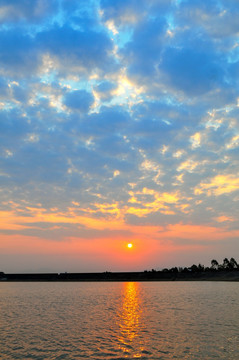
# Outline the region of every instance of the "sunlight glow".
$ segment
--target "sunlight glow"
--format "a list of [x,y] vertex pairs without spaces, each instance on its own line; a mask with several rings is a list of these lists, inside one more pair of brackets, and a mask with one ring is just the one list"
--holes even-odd
[[[141,358],[142,353],[144,350],[144,344],[140,335],[144,329],[144,324],[142,320],[142,310],[140,300],[140,293],[138,284],[133,282],[126,282],[124,285],[124,299],[122,304],[118,311],[119,315],[118,325],[120,330],[118,337],[119,348],[124,352],[126,358],[129,358],[129,354],[134,358]],[[132,343],[134,345],[132,348]]]

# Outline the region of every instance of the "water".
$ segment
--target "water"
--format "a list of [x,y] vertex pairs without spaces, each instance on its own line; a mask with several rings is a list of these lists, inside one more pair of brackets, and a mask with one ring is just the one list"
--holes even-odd
[[222,360],[239,360],[239,287],[239,283],[209,282],[149,282],[145,283],[121,282],[119,283],[0,283],[0,359],[8,360],[19,359],[60,359],[91,359],[95,360],[102,359],[106,360],[133,359],[137,358],[141,359],[170,360],[174,359],[207,360],[213,359]]

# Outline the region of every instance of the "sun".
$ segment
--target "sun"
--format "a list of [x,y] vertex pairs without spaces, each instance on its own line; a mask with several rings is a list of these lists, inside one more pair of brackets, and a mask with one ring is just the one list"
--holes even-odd
[[133,244],[132,243],[128,243],[127,246],[130,250],[133,246]]

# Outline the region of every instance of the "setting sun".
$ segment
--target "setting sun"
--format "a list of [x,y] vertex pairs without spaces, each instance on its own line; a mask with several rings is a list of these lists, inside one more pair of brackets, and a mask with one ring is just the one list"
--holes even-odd
[[128,248],[132,248],[133,246],[133,244],[132,243],[128,243],[127,246]]

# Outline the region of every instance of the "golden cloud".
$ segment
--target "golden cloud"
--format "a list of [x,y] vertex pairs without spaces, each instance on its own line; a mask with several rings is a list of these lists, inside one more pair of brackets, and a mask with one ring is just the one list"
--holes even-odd
[[199,195],[205,192],[206,192],[208,196],[214,195],[217,196],[227,193],[230,193],[239,189],[239,176],[237,175],[227,174],[229,175],[218,175],[213,178],[207,183],[201,182],[199,186],[194,191],[195,195]]

